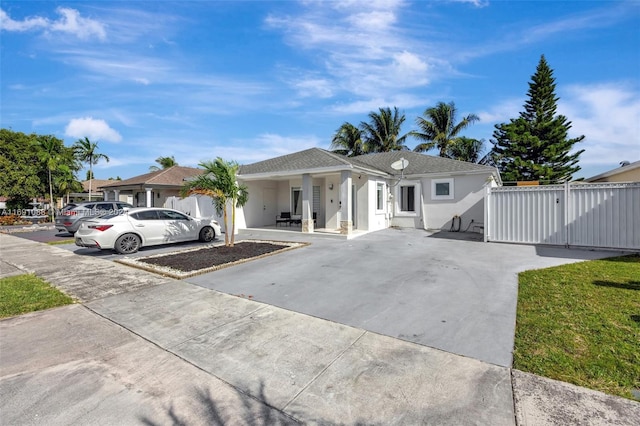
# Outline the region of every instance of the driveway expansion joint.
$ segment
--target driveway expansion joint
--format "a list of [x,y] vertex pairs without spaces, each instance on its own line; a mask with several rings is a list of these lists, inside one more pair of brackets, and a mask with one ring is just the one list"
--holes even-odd
[[[97,316],[102,318],[120,328],[134,335],[162,351],[192,366],[198,370],[222,382],[230,387],[235,391],[276,411],[299,424],[300,420],[287,413],[283,410],[265,401],[258,398],[239,387],[201,367],[197,364],[190,361],[186,358],[171,350],[162,346],[129,328],[121,324],[81,303],[80,306]],[[266,308],[266,306],[257,309],[253,312]]]
[[336,356],[318,373],[289,400],[282,408],[282,410],[286,410],[288,406],[292,403],[310,386],[321,376],[337,361],[361,339],[364,335],[368,333],[366,330],[362,330],[362,333],[350,344]]

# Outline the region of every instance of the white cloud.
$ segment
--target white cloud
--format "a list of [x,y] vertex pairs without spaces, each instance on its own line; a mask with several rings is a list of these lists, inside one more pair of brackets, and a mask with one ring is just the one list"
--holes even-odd
[[564,115],[572,122],[571,137],[585,135],[584,141],[576,146],[577,149],[586,149],[579,159],[582,165],[617,164],[621,161],[626,160],[633,161],[640,160],[640,90],[625,83],[605,83],[590,85],[573,85],[558,91],[561,97],[558,103],[558,112]]
[[294,47],[313,52],[314,56],[323,58],[322,67],[327,79],[334,82],[332,89],[335,95],[345,92],[369,98],[373,92],[383,97],[392,96],[405,89],[425,86],[439,73],[452,70],[449,62],[433,56],[429,51],[429,46],[421,40],[411,38],[401,24],[400,15],[405,3],[396,1],[380,2],[311,2],[304,13],[296,16],[269,16],[264,20],[268,27],[281,31],[286,40]]
[[119,142],[123,139],[120,134],[109,126],[106,121],[99,119],[95,119],[90,117],[89,117],[71,119],[65,130],[65,136],[77,138],[82,138],[87,137],[91,140],[103,140],[109,142]]
[[104,27],[100,22],[87,18],[83,18],[77,10],[68,8],[58,7],[57,12],[63,17],[62,18],[51,23],[50,30],[72,34],[81,39],[88,39],[95,36],[102,40],[106,40],[106,31]]
[[44,18],[40,17],[30,17],[20,21],[13,20],[9,16],[4,10],[0,9],[0,27],[2,30],[20,32],[28,31],[32,29],[42,28],[46,28],[49,24],[48,20]]
[[457,3],[467,3],[471,4],[476,7],[479,8],[485,7],[489,5],[489,0],[449,0],[449,1]]
[[[370,98],[355,101],[350,103],[336,104],[331,108],[332,112],[342,115],[345,114],[361,114],[364,121],[368,112],[377,111],[382,107],[397,107],[402,111],[406,109],[418,107],[423,108],[426,101],[424,97],[407,94],[396,94],[396,95],[383,98],[382,97]],[[411,121],[413,117],[407,116],[407,120]]]
[[309,78],[292,83],[297,90],[300,97],[310,97],[329,98],[333,96],[333,83],[326,79],[320,78]]
[[54,21],[41,17],[30,17],[20,21],[13,20],[2,10],[0,10],[0,25],[3,30],[22,32],[37,29],[42,29],[48,32],[59,32],[74,35],[79,38],[85,40],[94,36],[101,40],[106,40],[106,30],[104,25],[98,21],[80,16],[79,10],[63,7],[59,7],[55,10],[61,17]]
[[524,99],[518,98],[513,98],[504,100],[496,104],[486,111],[481,111],[476,114],[480,118],[480,122],[485,124],[490,123],[494,124],[506,122],[513,118],[517,118],[522,110],[524,109]]

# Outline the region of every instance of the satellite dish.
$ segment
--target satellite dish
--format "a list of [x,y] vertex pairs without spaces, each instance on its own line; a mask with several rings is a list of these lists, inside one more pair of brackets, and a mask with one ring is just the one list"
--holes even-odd
[[401,159],[391,164],[391,168],[395,170],[401,171],[401,179],[403,179],[403,174],[404,170],[408,165],[409,163],[407,159],[401,158]]
[[407,159],[401,158],[401,159],[391,164],[391,168],[392,168],[395,170],[402,171],[407,167],[409,163]]

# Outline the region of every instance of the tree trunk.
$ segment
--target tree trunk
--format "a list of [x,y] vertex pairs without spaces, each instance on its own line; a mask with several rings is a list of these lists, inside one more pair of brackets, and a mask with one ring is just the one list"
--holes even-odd
[[49,206],[51,213],[51,221],[55,223],[55,212],[53,204],[52,180],[51,174],[51,170],[49,167],[48,171],[49,181],[50,204]]
[[235,242],[235,218],[236,214],[235,209],[236,201],[234,197],[232,200],[231,206],[232,210],[231,215],[232,216],[231,221],[231,242],[230,246],[233,247]]
[[229,246],[229,232],[228,221],[228,216],[226,208],[226,204],[225,207],[223,214],[223,218],[225,229],[225,246]]

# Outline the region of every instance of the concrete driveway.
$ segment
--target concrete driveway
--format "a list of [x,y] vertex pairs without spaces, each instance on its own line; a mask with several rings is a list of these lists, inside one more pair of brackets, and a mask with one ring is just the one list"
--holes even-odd
[[[35,273],[83,303],[0,320],[0,423],[7,424],[309,424],[422,424],[555,425],[561,418],[564,425],[607,424],[635,425],[640,412],[638,403],[387,336],[262,303],[230,295],[111,262],[99,256],[77,255],[71,251],[0,233],[0,277],[21,271]],[[205,281],[235,280],[242,283],[249,273],[264,296],[276,295],[298,307],[315,302],[347,318],[365,317],[376,305],[374,298],[364,297],[351,288],[369,288],[383,296],[399,295],[383,315],[390,319],[413,301],[402,291],[416,291],[409,281],[416,278],[425,287],[439,287],[436,277],[421,277],[429,271],[441,279],[450,276],[454,290],[464,285],[454,281],[470,273],[445,273],[431,265],[405,269],[395,264],[404,250],[423,252],[412,260],[429,260],[440,250],[466,256],[479,251],[520,257],[522,268],[570,261],[603,253],[498,246],[435,238],[422,232],[390,230],[351,241],[330,241],[313,238],[311,246],[200,277]],[[479,262],[471,257],[457,261],[452,253],[437,256],[442,269],[460,270],[460,264]],[[429,323],[434,301],[426,300],[420,314],[406,311],[406,315]],[[457,312],[459,304],[443,301],[437,312],[446,314],[446,306]],[[486,317],[484,305],[465,302],[479,311],[475,316]],[[397,280],[382,278],[399,270],[406,274]],[[300,234],[287,234],[287,239],[310,239]],[[353,316],[341,309],[353,306]],[[476,287],[484,285],[473,275]]]
[[[230,294],[247,297],[272,305],[480,360],[501,366],[511,367],[517,296],[517,272],[615,255],[610,251],[597,251],[498,244],[479,243],[477,234],[443,233],[433,234],[413,229],[389,229],[365,235],[348,241],[305,237],[312,245],[293,251],[187,279],[191,283]],[[301,234],[280,234],[276,237],[258,232],[248,232],[246,238],[282,238],[306,240]]]

